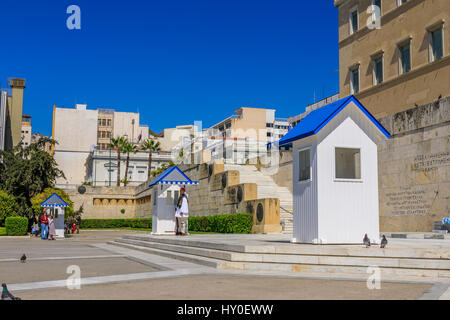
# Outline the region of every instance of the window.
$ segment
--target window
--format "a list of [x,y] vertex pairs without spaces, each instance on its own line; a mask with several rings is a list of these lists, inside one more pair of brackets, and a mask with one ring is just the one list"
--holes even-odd
[[272,137],[272,133],[271,132],[267,132],[267,137]]
[[179,196],[179,191],[177,190],[175,191],[174,192],[174,200],[173,198],[174,202],[173,201],[174,205],[177,205]]
[[400,62],[399,60],[400,70],[400,74],[404,74],[410,71],[411,69],[411,63],[410,46],[410,42],[399,47],[399,56]]
[[106,119],[102,119],[102,126],[106,126]]
[[352,34],[358,31],[358,10],[359,9],[355,8],[350,11],[350,34]]
[[111,126],[111,119],[108,119],[107,121],[107,125],[110,126]]
[[273,128],[274,127],[273,123],[266,123],[266,127],[269,128]]
[[335,175],[336,179],[361,179],[360,149],[352,148],[335,148]]
[[430,31],[430,62],[433,62],[439,60],[443,57],[443,30],[441,26],[440,28],[432,31]]
[[398,0],[398,6],[402,6],[401,5],[406,3],[408,0]]
[[310,155],[310,149],[307,149],[299,151],[299,181],[305,181],[310,180],[311,176]]
[[171,190],[167,190],[166,204],[168,205],[172,204],[172,192]]
[[376,85],[381,84],[383,81],[383,56],[379,56],[379,57],[373,59],[373,67],[374,85]]
[[359,64],[358,66],[350,70],[350,74],[351,78],[350,80],[351,92],[353,94],[355,94],[359,92]]

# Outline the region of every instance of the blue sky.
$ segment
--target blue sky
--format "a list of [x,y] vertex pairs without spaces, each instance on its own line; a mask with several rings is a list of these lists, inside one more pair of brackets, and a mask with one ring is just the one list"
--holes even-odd
[[[28,0],[4,2],[0,11],[0,26],[3,39],[0,52],[0,84],[5,87],[7,77],[24,77],[27,81],[24,102],[24,113],[32,115],[33,131],[51,135],[53,105],[71,107],[76,103],[87,103],[89,108],[112,108],[118,111],[141,112],[141,123],[148,124],[154,131],[202,120],[205,126],[209,126],[230,115],[241,106],[277,108],[277,117],[289,117],[303,112],[306,105],[313,102],[315,88],[316,100],[338,92],[338,13],[331,0],[304,1],[298,0],[138,0],[117,1],[97,0]],[[68,30],[66,26],[67,6],[75,4],[81,8],[81,30]]]

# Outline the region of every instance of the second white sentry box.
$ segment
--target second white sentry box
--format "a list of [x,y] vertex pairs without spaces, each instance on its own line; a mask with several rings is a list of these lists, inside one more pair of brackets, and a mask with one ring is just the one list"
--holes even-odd
[[353,95],[315,110],[310,113],[294,128],[279,141],[279,145],[293,144],[293,166],[294,226],[292,243],[352,244],[362,243],[365,233],[375,243],[379,242],[378,164],[377,159],[377,144],[379,140],[389,138],[389,134],[381,125]]
[[55,232],[56,232],[55,236],[59,238],[64,238],[65,236],[64,232],[65,228],[65,209],[69,206],[61,197],[54,193],[48,198],[43,202],[42,201],[41,206],[50,210],[47,214],[55,216],[54,222],[55,226]]
[[199,183],[189,179],[177,166],[175,166],[166,170],[153,180],[150,185],[152,189],[152,235],[175,235],[175,225],[176,221],[175,216],[176,205],[180,194],[180,190],[183,186],[185,188],[189,185],[196,185]]

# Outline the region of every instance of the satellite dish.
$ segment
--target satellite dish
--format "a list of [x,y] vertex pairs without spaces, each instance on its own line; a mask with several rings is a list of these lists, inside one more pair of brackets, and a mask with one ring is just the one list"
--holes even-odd
[[80,194],[84,194],[86,191],[86,187],[82,185],[78,187],[78,191]]

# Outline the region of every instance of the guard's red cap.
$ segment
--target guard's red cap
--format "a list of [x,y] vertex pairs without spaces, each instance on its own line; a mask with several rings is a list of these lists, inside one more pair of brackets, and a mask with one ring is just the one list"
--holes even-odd
[[186,191],[186,189],[185,188],[181,188],[182,191]]

